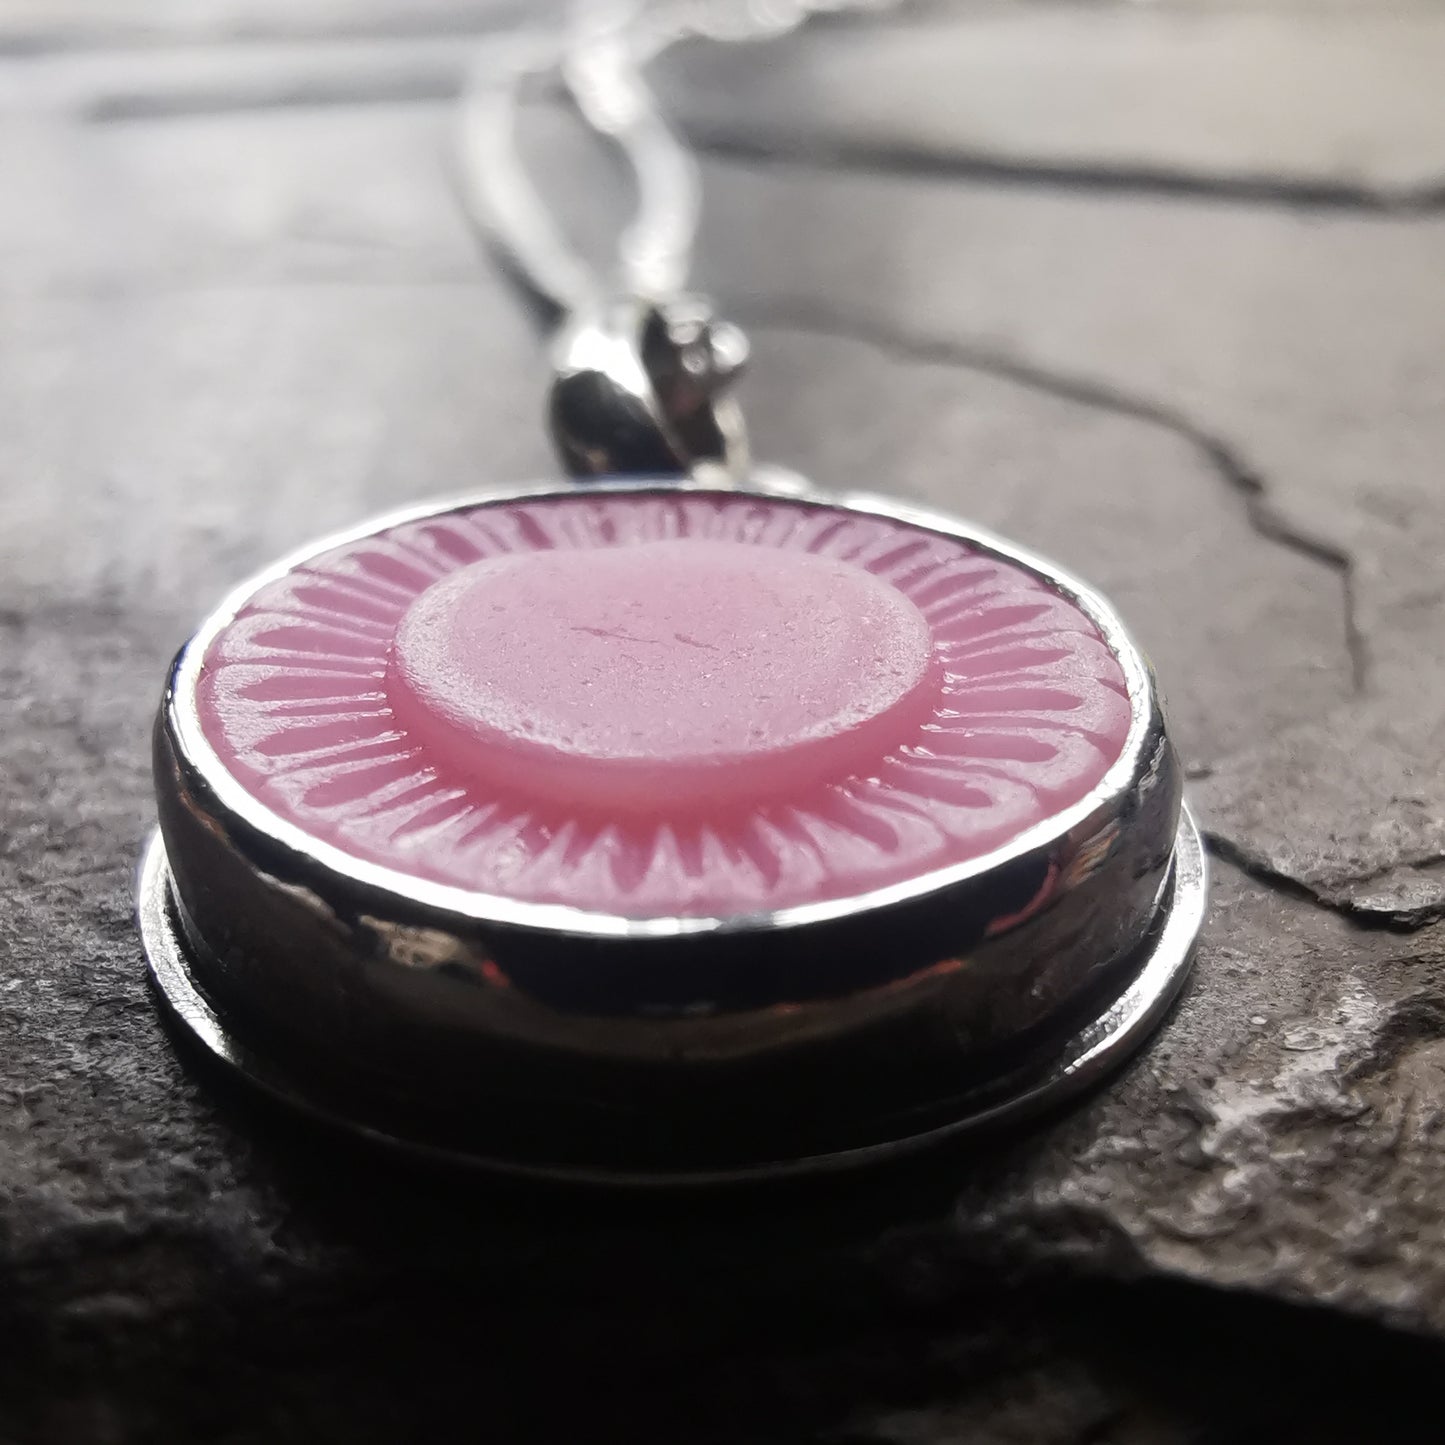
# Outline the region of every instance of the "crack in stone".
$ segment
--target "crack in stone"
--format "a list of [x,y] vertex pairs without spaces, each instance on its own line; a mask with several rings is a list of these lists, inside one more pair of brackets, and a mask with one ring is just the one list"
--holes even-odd
[[1285,895],[1334,912],[1349,911],[1294,877],[1273,867],[1263,859],[1244,848],[1233,839],[1202,823],[1201,832],[1210,854],[1229,863],[1250,879]]
[[[1177,169],[1168,166],[1103,161],[1065,161],[997,156],[975,151],[933,151],[905,145],[852,140],[831,144],[780,134],[763,140],[682,116],[676,122],[698,155],[739,165],[804,167],[812,170],[1018,186],[1027,188],[1189,199],[1307,210],[1342,210],[1393,218],[1423,217],[1445,211],[1445,179],[1392,185],[1342,178]],[[450,102],[459,95],[468,66],[451,54],[429,54],[360,75],[329,71],[287,81],[246,79],[191,90],[135,89],[93,94],[78,107],[84,119],[97,123],[180,119],[246,111]],[[504,41],[514,30],[503,25],[464,32],[477,45]]]
[[462,71],[423,62],[414,70],[401,70],[365,84],[346,76],[309,77],[300,82],[256,87],[242,82],[203,91],[120,91],[99,95],[82,102],[78,111],[85,122],[100,124],[196,119],[212,116],[253,112],[264,113],[294,109],[345,108],[450,102],[460,96]]
[[1357,621],[1352,556],[1342,549],[1295,529],[1271,509],[1265,482],[1230,443],[1172,408],[1077,374],[1061,372],[993,348],[970,342],[911,334],[875,322],[827,313],[814,306],[769,305],[766,312],[747,317],[745,304],[738,308],[753,331],[796,329],[854,341],[915,362],[970,369],[1024,385],[1049,395],[1163,428],[1191,446],[1243,501],[1246,518],[1253,531],[1265,540],[1334,571],[1340,583],[1345,644],[1354,694],[1365,692],[1369,671],[1368,643]]
[[[814,306],[769,306],[766,312],[747,316],[745,308],[734,307],[753,331],[798,330],[854,341],[911,361],[971,369],[1028,386],[1047,394],[1163,428],[1191,445],[1243,501],[1247,522],[1258,536],[1332,570],[1340,582],[1345,646],[1350,668],[1352,690],[1358,696],[1366,691],[1369,672],[1368,643],[1357,621],[1352,557],[1346,551],[1295,529],[1270,509],[1266,483],[1229,442],[1170,407],[1075,374],[1062,373],[985,346],[967,342],[907,334],[880,324],[826,313]],[[1205,827],[1205,838],[1211,853],[1232,863],[1253,880],[1280,893],[1365,923],[1411,932],[1445,915],[1445,906],[1395,913],[1361,907],[1351,899],[1334,897],[1275,868],[1228,837]]]
[[[1053,161],[966,151],[940,152],[902,145],[851,141],[829,144],[786,136],[751,138],[683,116],[676,121],[698,155],[738,165],[792,167],[827,172],[879,175],[950,182],[979,182],[1028,188],[1211,201],[1304,210],[1348,211],[1396,219],[1429,216],[1445,211],[1445,180],[1391,186],[1341,178],[1193,170],[1127,162]],[[84,120],[101,123],[197,118],[216,114],[318,107],[353,107],[450,102],[460,94],[466,68],[450,56],[426,56],[386,73],[358,76],[330,72],[287,82],[245,80],[195,90],[121,90],[89,96],[79,107]],[[507,29],[468,33],[476,43],[506,39]]]
[[[1341,915],[1362,926],[1400,933],[1414,933],[1445,918],[1445,902],[1391,910],[1352,896],[1341,896],[1285,872],[1237,840],[1205,824],[1201,830],[1211,854],[1230,863],[1251,879],[1279,892]],[[1445,856],[1434,855],[1416,859],[1402,859],[1343,881],[1355,888],[1404,870],[1427,871],[1445,864]]]
[[425,9],[415,14],[403,9],[363,16],[340,25],[301,17],[279,24],[269,22],[263,13],[248,19],[240,16],[199,33],[183,26],[172,30],[162,21],[69,26],[62,20],[53,25],[21,26],[0,30],[0,60],[80,55],[131,57],[161,47],[170,50],[242,49],[254,45],[386,43],[400,41],[461,41],[486,38],[515,27],[519,19],[527,18],[529,0],[517,0],[485,19],[459,7],[454,14]]
[[994,156],[963,150],[945,153],[901,145],[854,141],[826,144],[788,137],[763,140],[741,137],[723,128],[691,123],[684,117],[680,123],[691,144],[703,155],[740,165],[797,167],[818,171],[999,184],[1100,193],[1211,200],[1314,210],[1348,210],[1397,218],[1433,214],[1445,209],[1445,180],[1393,187],[1337,178],[1190,170],[1124,162],[1063,162]]
[[1423,872],[1430,871],[1445,865],[1445,853],[1431,852],[1418,857],[1397,859],[1373,869],[1351,875],[1350,882],[1356,885],[1364,885],[1386,877],[1402,868]]

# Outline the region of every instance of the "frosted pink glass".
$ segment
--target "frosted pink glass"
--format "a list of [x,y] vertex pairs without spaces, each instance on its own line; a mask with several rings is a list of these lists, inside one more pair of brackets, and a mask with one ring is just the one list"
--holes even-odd
[[915,730],[932,710],[934,690],[925,686],[933,648],[928,623],[903,594],[863,569],[831,558],[763,549],[734,541],[674,539],[621,548],[521,553],[474,563],[424,591],[403,616],[393,648],[392,708],[409,732],[428,741],[437,768],[570,805],[705,825],[712,809],[768,800],[811,779],[867,772],[894,736]]
[[856,893],[980,855],[1084,797],[1119,755],[1131,720],[1122,668],[1086,614],[1035,575],[923,529],[800,502],[725,495],[575,495],[485,507],[405,524],[327,552],[262,588],[209,646],[197,692],[201,726],[227,769],[269,807],[319,840],[414,876],[494,894],[628,914],[739,913]]

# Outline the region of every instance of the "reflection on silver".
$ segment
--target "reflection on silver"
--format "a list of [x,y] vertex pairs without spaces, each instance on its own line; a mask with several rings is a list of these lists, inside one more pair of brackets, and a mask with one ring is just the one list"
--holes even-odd
[[569,473],[578,478],[688,474],[700,480],[744,480],[748,472],[748,451],[741,411],[728,393],[747,360],[748,344],[739,329],[715,319],[706,300],[686,297],[659,304],[623,297],[572,314],[552,342],[553,379],[548,417],[556,449]]
[[1021,1069],[1012,1077],[959,1095],[952,1121],[895,1138],[826,1153],[759,1160],[718,1169],[651,1167],[627,1169],[594,1162],[553,1164],[489,1154],[465,1140],[397,1132],[390,1119],[368,1115],[362,1100],[316,1092],[311,1081],[298,1079],[283,1063],[233,1034],[199,989],[179,924],[162,839],[154,834],[143,861],[137,908],[153,981],[170,1012],[209,1056],[274,1098],[322,1123],[422,1157],[519,1176],[621,1186],[694,1186],[822,1173],[875,1163],[1034,1117],[1104,1079],[1134,1053],[1162,1019],[1185,981],[1207,897],[1206,861],[1193,820],[1185,809],[1181,817],[1169,897],[1163,902],[1160,921],[1133,981],[1099,1017],[1066,1039],[1049,1060],[1034,1070]]
[[[353,859],[276,816],[227,774],[200,730],[195,691],[205,649],[259,586],[305,559],[290,557],[230,596],[178,658],[156,727],[156,775],[161,827],[141,879],[142,930],[156,983],[182,1023],[214,1054],[266,1089],[326,1118],[423,1151],[529,1174],[646,1182],[768,1175],[847,1164],[1015,1115],[1088,1084],[1140,1042],[1182,983],[1205,903],[1204,865],[1148,668],[1106,603],[1052,566],[941,515],[875,497],[818,494],[790,480],[788,495],[955,535],[1040,575],[1090,614],[1123,666],[1133,718],[1122,756],[1088,797],[986,856],[863,895],[739,917],[632,918],[468,893]],[[547,492],[533,488],[409,512],[409,518]],[[706,489],[690,483],[604,483],[619,493]],[[355,536],[404,520],[374,521]]]

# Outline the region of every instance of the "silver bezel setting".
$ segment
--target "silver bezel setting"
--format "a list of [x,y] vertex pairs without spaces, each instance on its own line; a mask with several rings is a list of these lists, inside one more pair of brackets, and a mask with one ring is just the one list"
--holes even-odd
[[[350,856],[279,817],[230,776],[203,734],[194,698],[202,661],[211,643],[257,589],[317,554],[400,523],[457,510],[573,491],[551,484],[491,492],[394,513],[309,546],[232,591],[176,659],[157,726],[157,782],[163,829],[148,851],[140,883],[140,920],[153,978],[172,1011],[208,1052],[271,1093],[367,1134],[422,1150],[525,1174],[625,1181],[708,1181],[845,1165],[1011,1118],[1087,1085],[1137,1047],[1182,984],[1205,905],[1205,865],[1193,824],[1180,803],[1178,775],[1150,669],[1107,602],[1052,564],[952,518],[891,499],[764,484],[730,491],[888,518],[962,540],[1036,574],[1090,615],[1124,670],[1132,721],[1121,755],[1090,795],[987,855],[848,898],[737,916],[642,918],[525,902],[434,884]],[[757,1052],[759,1072],[807,1068],[808,1052],[824,1039],[831,1069],[847,1057],[849,1036],[871,1029],[907,995],[911,1028],[960,1032],[960,1018],[977,1014],[986,994],[934,987],[941,953],[897,974],[880,959],[875,1018],[868,991],[806,999],[811,1032],[779,1030],[775,1014],[798,1003],[786,990],[729,1020],[567,1014],[504,1018],[455,974],[497,946],[544,964],[560,950],[599,949],[599,968],[648,954],[685,961],[700,945],[721,960],[777,943],[846,937],[902,918],[905,938],[974,938],[976,946],[959,954],[971,967],[983,959],[1015,988],[1022,979],[1020,928],[988,932],[990,882],[1035,867],[1073,865],[1091,848],[1105,854],[1048,908],[1053,953],[1036,964],[1059,995],[1089,987],[1097,1008],[1042,1040],[1020,1028],[1020,1053],[949,1100],[932,1097],[893,1111],[899,1123],[835,1146],[734,1151],[715,1164],[524,1158],[449,1136],[430,1119],[413,1131],[404,1116],[429,1111],[408,1086],[402,1125],[318,1096],[293,1067],[309,1033],[333,1035],[354,1025],[356,978],[381,993],[416,1037],[397,1045],[397,1072],[416,1066],[440,971],[415,965],[415,938],[425,932],[431,957],[452,965],[450,1003],[468,1015],[460,1035],[478,1049],[501,1039],[528,1050],[526,1068],[571,1053],[573,1035],[589,1069],[717,1056],[721,1039],[738,1057]],[[309,939],[299,969],[351,978],[345,988],[303,978],[285,1013],[256,1028],[293,938]],[[588,487],[613,494],[719,490],[700,483],[643,480]],[[1084,940],[1110,939],[1112,978],[1104,996]],[[351,1045],[390,1048],[391,1027],[370,1014]],[[242,933],[231,936],[230,906],[247,914]],[[1008,1049],[1008,1028],[1000,1023],[986,1041]],[[1059,939],[1079,953],[1059,961]]]
[[533,1179],[609,1186],[704,1186],[829,1173],[875,1163],[1027,1120],[1058,1106],[1110,1076],[1144,1044],[1166,1014],[1186,981],[1207,898],[1207,862],[1196,827],[1186,808],[1181,818],[1170,897],[1158,937],[1134,980],[1104,1013],[1069,1038],[1049,1066],[1018,1088],[991,1095],[982,1090],[951,1123],[883,1143],[720,1171],[616,1171],[598,1167],[557,1167],[484,1156],[469,1150],[397,1135],[357,1114],[332,1107],[305,1092],[280,1062],[234,1035],[194,982],[192,956],[177,921],[163,841],[153,833],[142,862],[138,887],[138,916],[152,979],[170,1014],[210,1059],[241,1076],[268,1096],[320,1122],[391,1148],[440,1162]]

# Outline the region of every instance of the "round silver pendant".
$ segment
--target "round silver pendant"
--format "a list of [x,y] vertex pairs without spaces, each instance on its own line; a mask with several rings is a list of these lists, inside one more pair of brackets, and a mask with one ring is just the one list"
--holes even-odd
[[[159,828],[141,870],[138,913],[152,977],[172,1014],[209,1055],[272,1095],[318,1118],[418,1153],[524,1175],[636,1184],[697,1183],[828,1170],[883,1157],[1033,1113],[1097,1081],[1147,1038],[1184,982],[1206,903],[1206,867],[1150,670],[1109,606],[1055,567],[948,517],[876,497],[635,480],[598,486],[519,489],[397,515],[308,549],[237,590],[203,625],[173,666],[155,733]],[[476,627],[523,593],[628,544],[657,577],[686,576],[686,537],[705,538],[714,569],[766,547],[810,556],[798,585],[851,597],[851,567],[910,597],[934,630],[919,676],[877,704],[877,767],[843,766],[810,735],[782,759],[718,753],[706,804],[688,796],[697,767],[642,758],[583,769],[527,736],[499,771],[468,771],[488,746],[451,715],[435,738],[398,700],[425,594],[466,585]],[[1050,665],[1095,687],[1113,729],[1053,717],[1069,698],[1038,669]],[[948,601],[947,578],[968,575],[1007,648]],[[611,820],[608,800],[647,793],[646,814]],[[532,615],[519,613],[497,637],[521,648]],[[638,511],[638,535],[621,539],[611,507]],[[1004,688],[976,659],[986,655],[1019,670]],[[1053,609],[1085,620],[1038,641]],[[1010,715],[983,722],[957,699],[973,697]],[[724,631],[680,638],[704,660]],[[547,557],[524,576],[510,559],[529,551]],[[1089,736],[1066,756],[1049,738]],[[555,669],[544,695],[569,703]],[[806,658],[796,635],[769,646]]]

